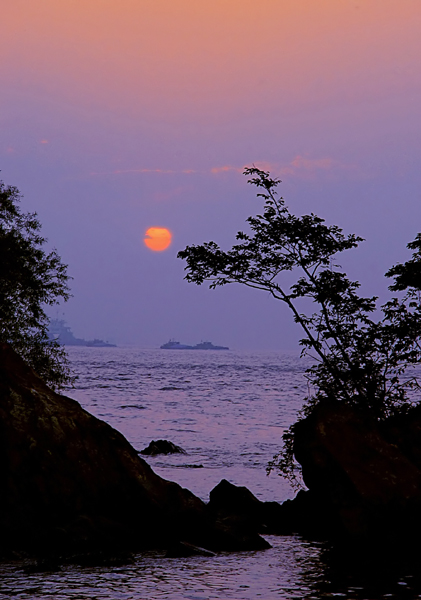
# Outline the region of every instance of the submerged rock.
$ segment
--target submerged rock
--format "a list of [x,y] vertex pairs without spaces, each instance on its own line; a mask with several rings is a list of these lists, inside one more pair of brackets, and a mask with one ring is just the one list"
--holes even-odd
[[2,491],[0,495],[0,555],[23,550],[38,555],[47,555],[108,552],[113,556],[122,552],[152,548],[166,548],[180,540],[212,550],[240,550],[254,544],[258,548],[264,540],[222,528],[209,514],[204,503],[189,491],[158,476],[121,434],[106,423],[89,414],[75,401],[52,391],[6,344],[0,344],[0,479]]
[[152,440],[148,446],[139,452],[140,454],[145,455],[150,455],[167,454],[176,453],[187,454],[185,450],[171,442],[166,440]]

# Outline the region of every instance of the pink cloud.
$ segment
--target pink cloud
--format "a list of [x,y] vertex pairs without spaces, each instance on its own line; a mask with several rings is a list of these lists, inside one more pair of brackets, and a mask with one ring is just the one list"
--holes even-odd
[[290,162],[289,166],[283,167],[289,171],[293,170],[293,172],[302,171],[309,171],[313,172],[319,170],[330,170],[335,165],[335,161],[329,157],[314,159],[308,158],[298,155]]
[[324,172],[330,176],[341,174],[342,177],[346,171],[354,177],[356,176],[361,177],[363,172],[355,165],[343,163],[330,157],[314,158],[310,158],[298,155],[288,164],[280,167],[279,174],[281,176],[289,175],[289,176],[308,179],[317,177],[320,173]]
[[[256,161],[252,164],[261,170],[268,171],[273,175],[307,176],[316,174],[317,171],[325,171],[330,170],[335,167],[340,166],[338,162],[328,157],[313,159],[297,155],[293,160],[286,164],[274,163],[266,161]],[[210,170],[212,174],[232,172],[242,173],[245,167],[240,167],[229,165],[215,167]]]
[[230,172],[238,172],[242,173],[243,169],[243,168],[231,166],[230,165],[226,165],[224,166],[211,168],[211,172],[212,174],[216,174]]
[[[320,172],[333,172],[339,170],[353,170],[352,166],[343,164],[329,157],[315,158],[311,158],[297,154],[289,163],[276,163],[265,161],[257,161],[252,164],[258,168],[269,172],[275,176],[285,176],[307,178],[315,177]],[[133,173],[144,174],[184,174],[188,175],[197,173],[217,175],[227,173],[243,173],[245,166],[225,165],[210,168],[209,170],[198,170],[189,168],[178,170],[171,169],[153,168],[119,169],[106,172],[92,172],[89,174],[93,176],[110,175],[121,175]]]

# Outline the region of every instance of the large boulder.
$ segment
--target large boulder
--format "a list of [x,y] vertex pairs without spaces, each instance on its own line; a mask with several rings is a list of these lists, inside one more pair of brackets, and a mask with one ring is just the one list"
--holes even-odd
[[81,552],[108,549],[142,549],[169,546],[181,541],[214,550],[239,550],[251,547],[261,547],[264,540],[258,536],[247,536],[247,543],[233,531],[227,531],[212,520],[203,502],[189,491],[156,475],[124,437],[109,425],[89,414],[76,401],[54,392],[5,344],[0,344],[0,553],[23,549],[35,553]]
[[247,531],[271,534],[287,534],[292,532],[291,525],[291,515],[287,507],[287,503],[280,504],[276,502],[260,501],[247,487],[237,486],[224,479],[210,491],[210,500],[207,507],[210,512],[219,522],[231,524]]
[[418,535],[421,531],[421,408],[412,409],[408,414],[380,423],[368,414],[343,404],[330,402],[318,405],[310,416],[295,424],[294,453],[297,460],[302,466],[303,479],[309,490],[290,503],[293,526],[297,531],[317,533],[325,536],[376,537],[380,539],[404,537]]

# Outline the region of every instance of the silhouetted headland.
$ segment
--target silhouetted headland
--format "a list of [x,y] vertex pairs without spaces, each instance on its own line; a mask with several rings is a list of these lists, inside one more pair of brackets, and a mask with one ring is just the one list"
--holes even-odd
[[116,347],[116,345],[107,342],[100,339],[86,340],[80,338],[76,338],[72,332],[69,326],[67,326],[64,320],[56,319],[52,319],[49,328],[49,339],[56,339],[60,344],[70,346],[100,347]]
[[221,522],[214,518],[203,501],[186,489],[157,475],[123,436],[109,425],[85,411],[76,401],[52,391],[7,344],[0,344],[0,424],[1,428],[0,465],[2,492],[0,499],[0,556],[9,557],[15,552],[24,552],[39,556],[63,556],[75,553],[133,551],[158,548],[170,550],[182,542],[215,552],[264,549],[270,546],[256,531],[227,521]]

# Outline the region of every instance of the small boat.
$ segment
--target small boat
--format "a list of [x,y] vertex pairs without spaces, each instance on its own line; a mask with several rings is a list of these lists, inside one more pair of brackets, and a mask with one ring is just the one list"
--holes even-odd
[[188,345],[182,344],[180,342],[173,340],[169,340],[168,342],[160,346],[160,349],[170,349],[172,350],[193,349],[193,347]]
[[193,346],[182,344],[180,342],[170,339],[168,342],[160,346],[160,349],[181,350],[229,350],[229,347],[220,346],[216,346],[212,344],[212,343],[208,341],[202,342]]
[[216,346],[211,343],[212,342],[206,341],[195,345],[193,348],[195,350],[229,350],[229,348],[228,347],[220,346]]

